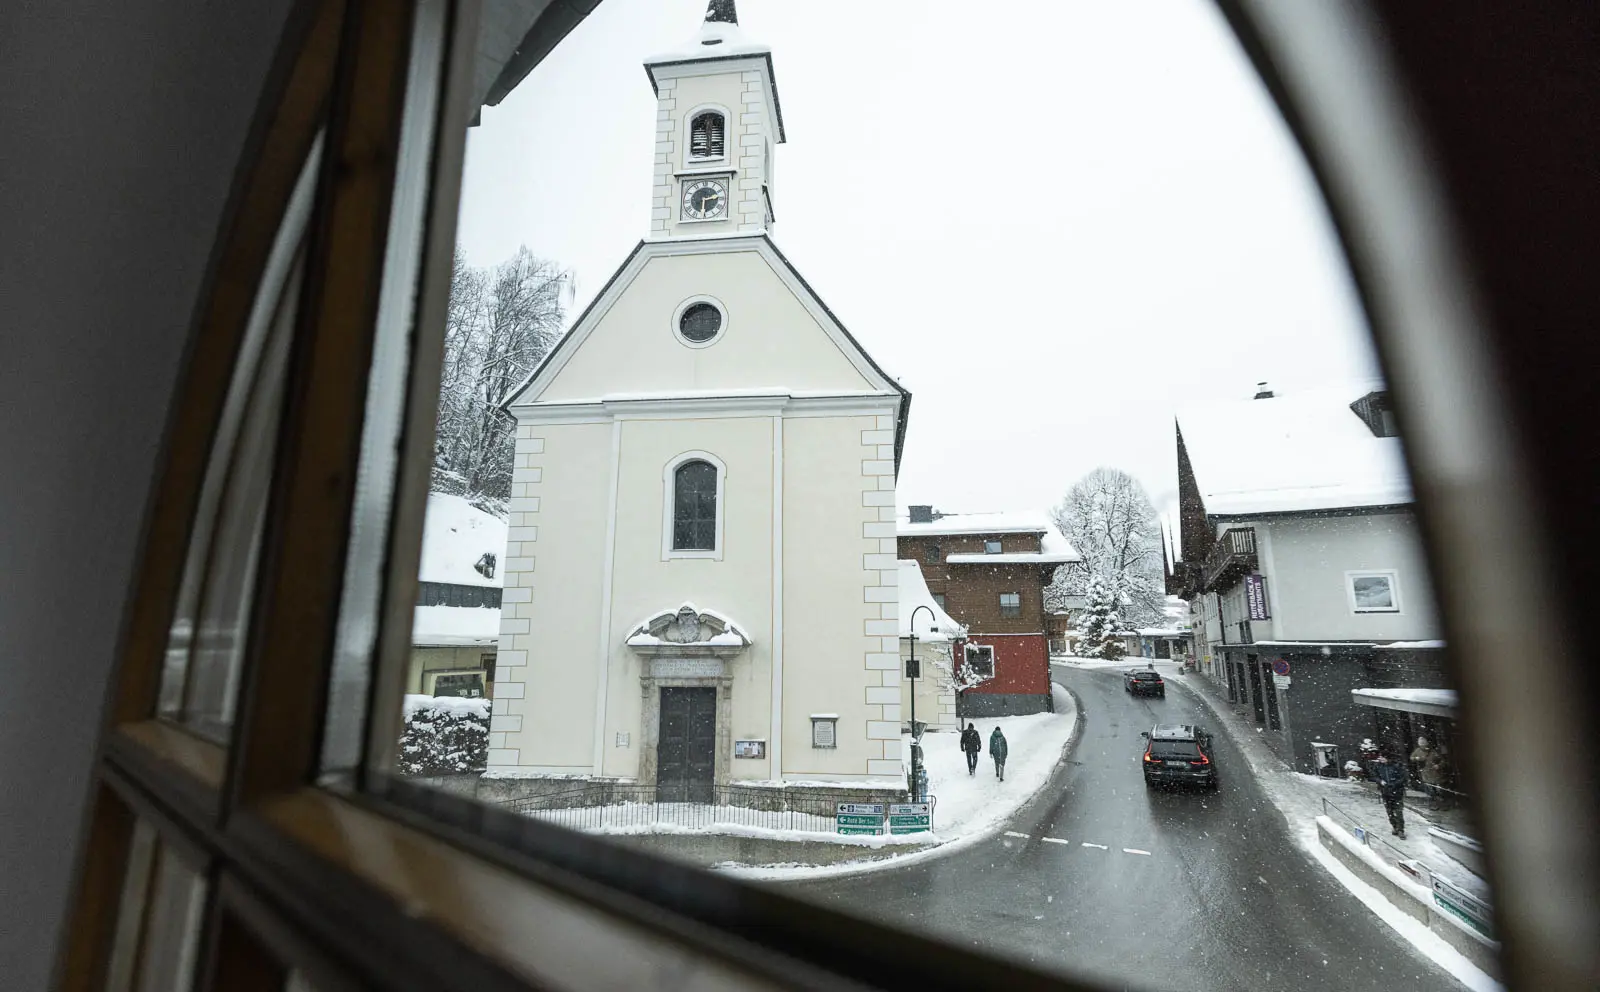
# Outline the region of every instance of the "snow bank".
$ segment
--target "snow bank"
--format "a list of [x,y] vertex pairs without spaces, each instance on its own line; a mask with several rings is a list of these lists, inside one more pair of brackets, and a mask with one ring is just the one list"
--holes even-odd
[[417,694],[405,694],[403,701],[403,719],[411,719],[423,710],[430,710],[460,718],[465,717],[489,720],[491,704],[489,699],[481,698],[451,697],[439,697]]
[[[462,496],[430,492],[427,503],[419,569],[419,581],[462,585],[503,587],[503,569],[507,551],[508,527],[506,522],[474,506]],[[474,567],[485,553],[495,555],[496,565],[493,577],[484,576]]]

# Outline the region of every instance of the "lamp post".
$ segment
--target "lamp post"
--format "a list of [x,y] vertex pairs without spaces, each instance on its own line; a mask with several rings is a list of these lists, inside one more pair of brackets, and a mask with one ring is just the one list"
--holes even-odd
[[910,699],[911,747],[911,797],[913,802],[922,802],[922,789],[920,734],[915,716],[915,682],[920,673],[920,668],[914,651],[917,639],[914,623],[918,611],[927,610],[930,615],[930,631],[938,629],[931,623],[934,617],[932,609],[925,604],[915,607],[909,620],[910,640],[910,655],[906,668],[906,674],[911,683]]

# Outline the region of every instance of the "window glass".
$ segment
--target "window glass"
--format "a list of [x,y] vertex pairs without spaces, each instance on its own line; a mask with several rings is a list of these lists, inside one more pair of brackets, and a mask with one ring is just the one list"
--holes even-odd
[[1005,617],[1012,617],[1019,616],[1021,611],[1021,599],[1019,593],[1010,592],[999,594],[1001,615]]
[[984,545],[984,550],[986,554],[998,554],[1002,552],[1002,542],[996,538],[991,540],[985,540]]
[[717,504],[717,469],[705,461],[690,461],[675,469],[673,529],[673,550],[712,550],[715,546]]

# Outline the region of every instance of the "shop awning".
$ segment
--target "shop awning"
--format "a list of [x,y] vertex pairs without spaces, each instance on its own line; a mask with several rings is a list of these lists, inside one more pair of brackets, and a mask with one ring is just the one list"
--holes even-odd
[[1351,691],[1355,703],[1368,706],[1452,719],[1456,718],[1457,704],[1457,692],[1449,689],[1397,688],[1360,688]]

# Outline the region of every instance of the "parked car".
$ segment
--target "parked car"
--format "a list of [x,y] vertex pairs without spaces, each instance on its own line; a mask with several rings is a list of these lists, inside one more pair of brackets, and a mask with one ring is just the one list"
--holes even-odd
[[1215,790],[1218,786],[1218,775],[1214,755],[1212,734],[1197,725],[1159,725],[1140,736],[1146,741],[1141,763],[1146,785],[1152,787],[1158,784],[1192,784]]
[[1161,675],[1155,671],[1147,669],[1129,669],[1124,672],[1124,684],[1125,690],[1133,694],[1151,694],[1165,697],[1165,685]]

